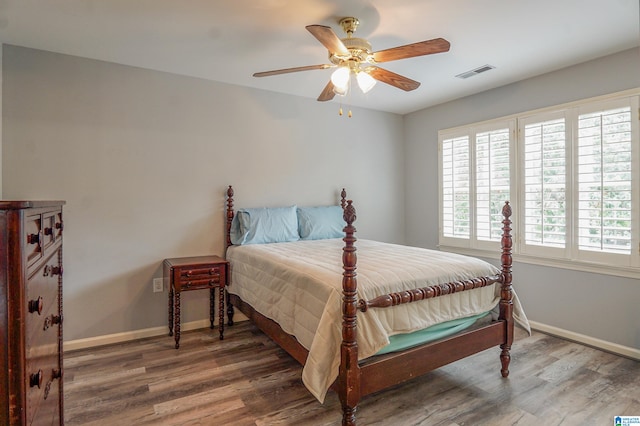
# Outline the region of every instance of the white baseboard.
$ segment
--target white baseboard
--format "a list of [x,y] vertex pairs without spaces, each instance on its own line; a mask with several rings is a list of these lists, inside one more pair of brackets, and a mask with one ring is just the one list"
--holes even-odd
[[574,332],[540,323],[533,321],[529,321],[531,328],[538,331],[590,346],[633,359],[640,360],[640,350],[638,349],[610,342]]
[[[537,322],[533,321],[529,321],[531,328],[538,331],[580,343],[640,361],[640,350],[599,339]],[[64,351],[70,351],[135,340],[143,338],[159,336],[168,334],[167,326],[156,327],[93,337],[67,341],[63,342],[63,347]],[[181,324],[181,330],[186,331],[203,328],[208,328],[210,324],[208,319],[195,321]],[[236,313],[235,322],[246,320],[246,317],[240,313]]]
[[[168,335],[168,326],[161,326],[150,328],[111,334],[67,341],[63,342],[63,351],[70,351],[82,349],[135,340],[150,337],[154,337],[164,335]],[[210,327],[210,323],[209,319],[204,319],[185,323],[181,323],[181,331],[186,331]],[[240,313],[236,313],[234,320],[236,322],[247,319]]]

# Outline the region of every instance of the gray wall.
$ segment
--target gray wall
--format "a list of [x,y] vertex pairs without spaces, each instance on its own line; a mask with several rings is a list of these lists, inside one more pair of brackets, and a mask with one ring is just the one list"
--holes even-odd
[[[627,51],[436,106],[405,116],[406,202],[406,226],[407,244],[432,248],[438,245],[438,167],[437,134],[439,130],[610,93],[640,87],[640,57],[638,48]],[[640,280],[517,263],[514,267],[514,285],[530,320],[633,348],[640,348],[640,316],[637,311],[640,298]]]
[[[355,108],[353,119],[338,116],[338,103],[327,103],[81,58],[5,45],[3,59],[3,194],[6,199],[66,199],[65,215],[64,280],[65,341],[166,325],[167,293],[152,293],[152,278],[162,276],[161,265],[163,258],[223,253],[224,192],[228,184],[234,184],[237,206],[316,205],[336,203],[339,191],[344,185],[358,210],[358,237],[404,243],[404,160],[402,116]],[[207,292],[185,292],[182,309],[184,322],[208,318]]]

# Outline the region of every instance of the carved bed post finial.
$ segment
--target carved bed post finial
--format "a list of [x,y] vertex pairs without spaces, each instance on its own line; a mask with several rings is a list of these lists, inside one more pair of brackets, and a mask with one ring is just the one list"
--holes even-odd
[[227,217],[226,222],[226,246],[227,248],[232,245],[230,237],[231,227],[232,221],[234,217],[234,207],[233,209],[234,204],[233,199],[234,193],[233,189],[230,184],[226,192],[227,198],[227,204],[226,213]]
[[512,210],[508,200],[502,209],[503,221],[503,233],[501,241],[502,250],[501,259],[502,271],[501,298],[499,304],[500,311],[498,319],[505,320],[506,334],[506,338],[504,343],[500,345],[502,350],[500,357],[502,366],[501,373],[503,377],[509,376],[510,351],[513,340],[514,328],[513,316],[512,267],[512,251],[511,220]]
[[346,192],[345,188],[342,188],[341,195],[341,206],[344,211],[346,204]]
[[354,234],[356,230],[353,224],[356,218],[356,211],[349,199],[342,215],[347,225],[344,227],[345,236],[342,240],[346,243],[343,249],[343,274],[342,329],[341,360],[338,379],[340,389],[339,393],[343,412],[342,425],[356,425],[355,415],[360,396],[360,369],[358,365],[357,328],[357,293],[356,266],[357,260]]

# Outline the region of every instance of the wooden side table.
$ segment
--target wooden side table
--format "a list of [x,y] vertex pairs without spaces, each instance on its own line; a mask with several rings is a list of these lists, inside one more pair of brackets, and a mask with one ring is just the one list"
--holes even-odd
[[175,348],[179,349],[180,331],[180,299],[182,291],[209,289],[210,293],[210,328],[214,329],[215,309],[215,290],[218,289],[218,309],[220,340],[224,339],[224,289],[227,284],[228,268],[228,262],[218,256],[197,256],[165,259],[163,263],[164,282],[168,284],[169,291],[168,310],[168,318],[169,336],[175,335]]

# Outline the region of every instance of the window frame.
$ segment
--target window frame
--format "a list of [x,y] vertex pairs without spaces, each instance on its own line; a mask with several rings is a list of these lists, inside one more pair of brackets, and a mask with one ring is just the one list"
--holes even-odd
[[[439,174],[439,246],[441,250],[495,259],[499,258],[499,242],[477,240],[476,230],[476,175],[475,137],[485,129],[498,129],[502,123],[514,122],[510,142],[510,202],[516,214],[511,218],[514,238],[513,251],[514,261],[625,277],[640,278],[640,88],[629,90],[521,113],[449,129],[443,129],[438,132]],[[578,249],[578,203],[577,194],[578,118],[581,114],[615,108],[621,106],[631,106],[631,166],[632,170],[631,251],[628,255]],[[525,243],[524,235],[525,211],[524,180],[524,129],[527,124],[547,121],[551,117],[565,117],[565,134],[567,141],[565,154],[566,192],[565,199],[566,227],[565,248],[558,248]],[[470,238],[452,238],[443,236],[442,173],[442,140],[469,135],[471,173],[469,190],[472,203],[469,208],[470,214]]]
[[[476,185],[469,185],[469,209],[472,213],[469,218],[469,238],[447,236],[443,235],[444,226],[443,203],[443,141],[464,137],[468,137],[469,151],[469,175],[470,183],[476,181],[477,164],[476,149],[476,135],[496,130],[508,129],[510,135],[509,146],[509,164],[510,174],[514,169],[514,138],[516,126],[516,121],[512,118],[477,123],[472,126],[468,126],[440,131],[438,135],[438,150],[439,156],[438,160],[439,184],[439,244],[443,246],[493,251],[500,249],[500,240],[481,240],[477,238],[477,222],[476,213],[477,196]],[[509,186],[509,191],[512,201],[515,196],[515,187],[512,179]]]

